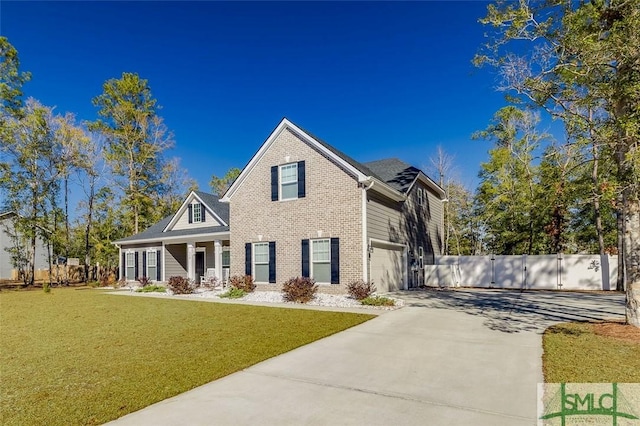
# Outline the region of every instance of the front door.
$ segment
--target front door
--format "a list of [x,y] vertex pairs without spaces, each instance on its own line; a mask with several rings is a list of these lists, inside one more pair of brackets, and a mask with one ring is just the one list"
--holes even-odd
[[200,284],[200,279],[202,275],[203,277],[205,270],[205,252],[199,251],[195,253],[195,278],[197,283]]

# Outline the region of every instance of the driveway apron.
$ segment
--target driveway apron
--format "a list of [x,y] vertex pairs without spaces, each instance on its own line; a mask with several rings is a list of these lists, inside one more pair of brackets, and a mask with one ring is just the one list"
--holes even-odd
[[405,300],[405,308],[386,313],[363,324],[284,354],[123,417],[110,424],[117,425],[376,425],[534,425],[536,421],[536,384],[542,382],[541,361],[541,333],[547,326],[559,321],[579,319],[620,318],[624,312],[623,298],[618,295],[589,295],[543,292],[526,293],[483,290],[458,290],[454,291],[422,291],[393,293]]

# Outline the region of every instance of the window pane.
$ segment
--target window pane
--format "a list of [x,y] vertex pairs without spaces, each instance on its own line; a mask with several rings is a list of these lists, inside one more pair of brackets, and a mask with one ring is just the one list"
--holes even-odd
[[254,281],[259,282],[268,282],[269,276],[269,265],[267,264],[256,264],[254,267]]
[[156,265],[157,256],[155,251],[151,251],[147,252],[147,265],[150,267],[155,267]]
[[223,268],[225,267],[229,267],[230,265],[230,251],[223,251],[222,254],[222,264]]
[[313,248],[313,253],[312,258],[314,262],[326,262],[330,261],[330,240],[312,240]]
[[269,256],[268,243],[255,243],[254,246],[254,262],[257,264],[268,264],[269,260]]
[[297,181],[293,183],[284,184],[282,185],[281,198],[282,199],[293,199],[297,198],[298,194],[298,186]]
[[147,273],[147,277],[151,280],[156,280],[157,276],[157,270],[155,266],[149,266],[148,264]]
[[330,263],[315,263],[314,261],[313,267],[313,271],[312,275],[314,280],[319,283],[330,283],[331,279],[331,272]]
[[201,222],[201,204],[197,203],[198,204],[192,204],[192,208],[193,222]]
[[295,164],[290,164],[281,166],[281,183],[286,183],[297,182],[297,163],[293,163]]
[[135,254],[132,252],[130,252],[126,254],[126,266],[129,267],[133,267],[135,263]]

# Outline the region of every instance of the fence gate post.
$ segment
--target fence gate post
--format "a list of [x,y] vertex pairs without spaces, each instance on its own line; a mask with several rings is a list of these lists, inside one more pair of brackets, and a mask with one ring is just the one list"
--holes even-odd
[[557,255],[557,288],[561,290],[563,285],[562,281],[563,265],[562,263],[563,259],[563,255],[560,251]]
[[527,288],[527,254],[523,254],[522,257],[523,266],[522,277],[522,281],[521,290],[523,290]]
[[495,284],[495,263],[494,265],[495,260],[495,256],[492,252],[491,257],[491,288],[493,288]]

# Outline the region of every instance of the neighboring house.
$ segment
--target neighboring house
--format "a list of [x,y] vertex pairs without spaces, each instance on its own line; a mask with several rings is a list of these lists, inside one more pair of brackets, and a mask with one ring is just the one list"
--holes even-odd
[[[18,215],[15,212],[10,211],[6,212],[0,212],[0,279],[19,279],[14,272],[15,268],[11,260],[11,254],[6,250],[15,247],[16,240],[11,235],[16,235],[14,221]],[[35,257],[35,269],[48,270],[48,262],[46,246],[42,239],[39,236],[36,240]],[[24,248],[32,243],[23,238],[19,242]]]
[[228,275],[229,263],[229,205],[220,203],[215,195],[193,190],[187,197],[176,213],[164,219],[138,234],[114,242],[120,249],[120,277],[132,282],[141,277],[146,277],[153,281],[168,281],[171,276],[187,277],[199,283],[201,276],[205,275],[207,269],[214,269],[216,278],[223,279]]
[[298,276],[311,276],[320,286],[322,292],[345,293],[347,284],[356,280],[373,281],[380,292],[418,286],[423,283],[423,264],[434,264],[434,255],[441,255],[443,232],[443,211],[444,191],[420,170],[396,159],[388,159],[361,164],[284,118],[252,158],[220,201],[229,203],[231,236],[231,275],[251,274],[261,289],[279,289],[287,279]]

